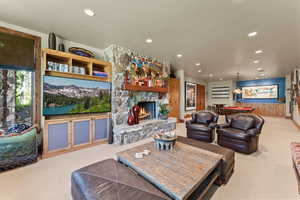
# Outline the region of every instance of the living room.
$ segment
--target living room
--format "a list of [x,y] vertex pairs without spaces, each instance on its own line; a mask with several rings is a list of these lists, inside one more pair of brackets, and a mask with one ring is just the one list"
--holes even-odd
[[160,199],[299,199],[300,105],[299,21],[300,3],[295,0],[287,2],[276,0],[261,1],[235,0],[219,2],[215,0],[176,2],[170,0],[151,3],[144,1],[95,1],[83,2],[76,0],[67,9],[57,0],[40,3],[35,0],[21,1],[0,1],[1,10],[0,18],[0,199],[8,200],[25,199],[107,200]]

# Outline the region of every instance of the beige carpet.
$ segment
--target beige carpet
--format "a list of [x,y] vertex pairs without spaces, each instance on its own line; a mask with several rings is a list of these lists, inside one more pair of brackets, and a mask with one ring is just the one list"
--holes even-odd
[[[228,184],[219,188],[210,199],[215,200],[289,200],[300,199],[300,197],[297,192],[297,184],[291,162],[289,148],[290,141],[300,141],[300,132],[290,120],[279,118],[266,118],[266,123],[260,138],[260,142],[259,151],[251,155],[236,154],[236,162],[235,171],[231,179]],[[114,157],[116,152],[120,151],[133,146],[150,141],[152,139],[148,139],[126,146],[102,145],[66,154],[60,156],[42,160],[35,164],[0,174],[0,200],[71,200],[70,191],[70,175],[72,171],[92,163],[108,158]],[[185,131],[184,124],[179,124],[177,130],[177,135],[186,135]]]

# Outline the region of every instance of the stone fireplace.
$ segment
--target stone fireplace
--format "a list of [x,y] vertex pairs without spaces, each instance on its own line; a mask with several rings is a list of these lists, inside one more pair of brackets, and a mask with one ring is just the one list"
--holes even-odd
[[137,103],[140,108],[139,120],[141,121],[146,120],[156,119],[157,118],[156,109],[157,109],[156,106],[156,102],[152,101],[150,102],[142,101]]
[[[128,49],[116,45],[112,45],[104,50],[104,60],[112,63],[112,112],[111,112],[113,131],[113,144],[121,144],[119,145],[135,142],[144,138],[149,137],[163,129],[166,131],[174,130],[176,127],[176,118],[170,118],[167,120],[161,120],[158,118],[159,114],[159,105],[168,99],[168,94],[161,96],[155,92],[144,92],[142,91],[136,92],[124,90],[125,69],[131,65],[128,59],[128,55],[135,53]],[[129,115],[129,110],[136,104],[144,108],[143,117],[141,114],[140,123],[136,125],[130,126],[126,123]],[[169,63],[163,63],[163,68],[166,73],[169,73],[170,69]]]

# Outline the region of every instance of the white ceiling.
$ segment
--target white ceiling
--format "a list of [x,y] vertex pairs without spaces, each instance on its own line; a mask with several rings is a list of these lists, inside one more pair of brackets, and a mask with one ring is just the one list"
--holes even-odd
[[[300,64],[299,48],[300,44],[300,0],[152,0],[74,0],[70,1],[56,0],[0,0],[0,20],[46,33],[53,32],[63,36],[67,39],[102,49],[111,44],[118,44],[130,48],[137,49],[148,55],[158,56],[169,59],[175,68],[185,70],[186,75],[196,78],[204,78],[208,80],[216,80],[220,78],[229,79],[234,78],[239,70],[242,79],[253,79],[257,76],[256,67],[262,67],[268,77],[282,76],[289,71]],[[93,17],[87,17],[82,10],[86,8],[92,8],[97,14]],[[257,30],[258,34],[255,38],[248,38],[247,33]],[[255,55],[253,51],[261,49],[265,52],[260,55]],[[152,38],[153,44],[144,43],[146,38]],[[201,63],[202,74],[198,72],[197,62]],[[258,59],[262,62],[258,65],[252,62]],[[179,59],[175,56],[179,53],[184,55]],[[215,76],[211,78],[207,77],[211,72]]]

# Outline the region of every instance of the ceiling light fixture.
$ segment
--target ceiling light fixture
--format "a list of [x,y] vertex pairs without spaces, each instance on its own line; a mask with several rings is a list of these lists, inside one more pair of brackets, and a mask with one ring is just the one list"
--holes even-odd
[[197,63],[194,65],[199,66],[201,65],[201,63]]
[[182,54],[177,54],[177,57],[180,58],[182,57]]
[[257,35],[257,32],[252,32],[248,34],[248,37],[253,37]]
[[149,38],[145,40],[147,44],[148,43],[152,43],[152,39],[150,38]]
[[218,79],[221,81],[224,79],[222,78]]
[[254,52],[256,53],[254,54],[259,54],[263,53],[263,50],[258,50]]
[[209,74],[209,77],[213,77],[213,74]]
[[200,73],[203,71],[200,69],[197,71]]
[[257,71],[263,71],[263,70],[260,66],[259,68],[258,66]]
[[84,13],[89,16],[94,16],[95,14],[95,12],[93,10],[89,9],[84,9]]
[[254,60],[256,61],[253,61],[253,63],[257,64],[261,61],[258,60]]

